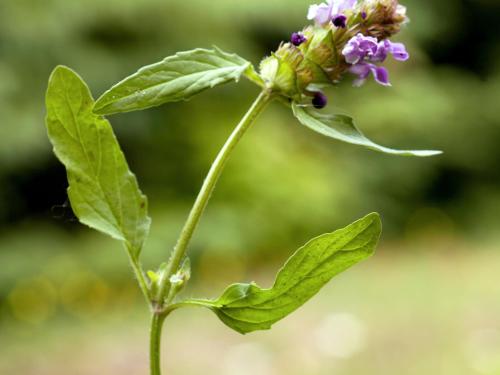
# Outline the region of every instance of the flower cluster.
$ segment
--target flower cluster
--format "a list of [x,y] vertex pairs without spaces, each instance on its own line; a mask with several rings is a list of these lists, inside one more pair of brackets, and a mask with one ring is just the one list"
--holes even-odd
[[309,8],[307,18],[314,21],[313,25],[308,26],[301,31],[293,33],[289,43],[283,43],[273,55],[265,59],[261,65],[261,74],[269,88],[295,101],[303,101],[305,97],[310,97],[315,107],[320,108],[326,106],[326,97],[321,92],[321,88],[338,82],[348,72],[356,75],[355,86],[362,85],[371,74],[382,85],[390,85],[388,71],[381,65],[391,54],[397,61],[406,61],[409,56],[403,44],[390,42],[389,38],[398,32],[406,21],[406,8],[400,5],[397,0],[328,0],[324,3],[313,5]]

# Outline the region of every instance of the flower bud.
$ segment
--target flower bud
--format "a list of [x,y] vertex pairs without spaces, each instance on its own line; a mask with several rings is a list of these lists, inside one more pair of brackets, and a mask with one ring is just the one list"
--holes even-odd
[[296,32],[291,35],[291,43],[295,46],[297,47],[307,41],[307,38],[301,33]]
[[328,99],[325,94],[321,92],[316,92],[312,100],[312,105],[313,103],[314,108],[319,109],[323,109],[328,103]]
[[341,14],[336,16],[335,16],[332,21],[333,25],[336,27],[342,28],[346,28],[347,17],[345,15]]

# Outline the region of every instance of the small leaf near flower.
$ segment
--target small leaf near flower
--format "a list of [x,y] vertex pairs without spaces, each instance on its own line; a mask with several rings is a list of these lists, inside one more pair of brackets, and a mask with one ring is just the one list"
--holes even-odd
[[305,108],[294,102],[292,106],[293,113],[300,123],[313,130],[323,135],[348,143],[363,146],[383,153],[406,156],[410,156],[427,157],[441,154],[441,151],[419,150],[397,150],[378,145],[367,138],[364,135],[356,126],[353,119],[349,116],[337,114],[336,115],[323,113],[310,108]]

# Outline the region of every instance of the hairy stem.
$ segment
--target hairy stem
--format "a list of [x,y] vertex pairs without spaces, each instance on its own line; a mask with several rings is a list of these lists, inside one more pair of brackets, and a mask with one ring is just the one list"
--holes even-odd
[[[151,375],[161,375],[160,356],[161,333],[164,320],[173,310],[183,306],[183,303],[168,305],[171,301],[165,302],[165,297],[169,294],[170,288],[170,278],[178,269],[186,254],[187,247],[217,182],[230,155],[244,134],[250,127],[258,116],[272,99],[272,93],[268,91],[263,91],[258,97],[249,110],[239,123],[222,148],[211,167],[181,233],[170,259],[164,276],[160,282],[158,293],[154,296],[149,297],[148,289],[143,277],[138,276],[139,283],[152,306],[153,313],[152,317],[150,335],[150,367]],[[132,262],[135,273],[143,276],[142,270],[136,268],[138,263]]]
[[159,299],[157,303],[162,304],[167,294],[170,287],[170,278],[178,269],[186,254],[188,245],[204,211],[217,182],[229,157],[241,138],[250,127],[258,116],[272,99],[272,93],[265,89],[258,97],[249,110],[237,126],[220,151],[212,165],[182,230],[180,236],[167,266],[165,278],[160,286],[158,295]]
[[150,375],[161,375],[160,358],[161,350],[161,335],[162,331],[163,323],[166,317],[166,313],[161,315],[156,312],[153,312],[151,324],[150,335]]

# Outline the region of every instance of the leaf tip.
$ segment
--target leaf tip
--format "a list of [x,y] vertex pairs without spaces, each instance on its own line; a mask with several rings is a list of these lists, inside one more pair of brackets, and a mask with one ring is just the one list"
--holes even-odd
[[53,70],[49,78],[49,82],[53,81],[53,79],[59,76],[67,75],[67,74],[81,78],[74,70],[64,65],[57,65]]
[[61,64],[57,65],[54,69],[54,73],[56,71],[66,71],[75,72],[72,69],[65,65]]
[[369,252],[369,256],[372,256],[375,252],[378,243],[379,243],[382,232],[382,227],[383,227],[381,218],[379,213],[374,212],[369,214],[362,219],[361,220],[366,222],[366,228],[371,227],[374,244],[371,248]]
[[428,157],[439,156],[444,154],[444,152],[440,150],[422,150],[424,151],[419,151],[415,153],[417,156],[424,157]]
[[395,150],[382,147],[382,149],[373,148],[377,151],[392,154],[397,156],[410,157],[418,157],[422,158],[429,157],[438,156],[443,154],[443,151],[435,150]]
[[366,220],[371,222],[371,224],[375,226],[381,230],[382,228],[382,221],[379,213],[375,212],[373,212],[369,214],[363,219],[361,220]]

